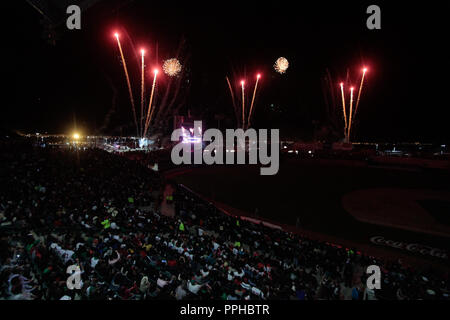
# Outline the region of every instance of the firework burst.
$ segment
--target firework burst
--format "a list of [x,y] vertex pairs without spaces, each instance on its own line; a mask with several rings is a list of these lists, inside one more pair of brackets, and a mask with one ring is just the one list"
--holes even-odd
[[289,63],[287,59],[283,57],[281,57],[277,59],[274,65],[274,67],[275,71],[281,74],[285,73],[289,66]]
[[175,76],[179,74],[182,68],[182,66],[179,61],[175,58],[173,58],[165,61],[163,65],[163,69],[166,74],[172,77],[173,76]]

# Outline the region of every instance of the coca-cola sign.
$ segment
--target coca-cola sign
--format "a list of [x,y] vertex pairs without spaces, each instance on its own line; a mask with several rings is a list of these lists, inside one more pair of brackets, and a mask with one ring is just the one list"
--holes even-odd
[[437,248],[433,248],[428,246],[415,243],[408,243],[391,240],[387,240],[382,236],[375,236],[370,238],[370,241],[375,244],[380,245],[391,247],[404,250],[415,253],[419,253],[423,255],[427,255],[443,259],[448,259],[447,251]]

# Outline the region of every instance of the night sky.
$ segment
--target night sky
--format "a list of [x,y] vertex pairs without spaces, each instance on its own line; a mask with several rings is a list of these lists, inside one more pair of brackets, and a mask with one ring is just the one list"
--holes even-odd
[[[26,132],[67,133],[73,131],[74,122],[87,134],[133,134],[132,115],[125,81],[113,32],[118,29],[131,74],[135,100],[139,106],[140,87],[139,66],[129,41],[123,36],[126,31],[137,49],[144,45],[151,53],[147,66],[156,65],[154,50],[157,42],[159,63],[174,56],[181,38],[185,38],[191,58],[188,63],[190,88],[185,107],[202,116],[210,126],[215,126],[214,114],[223,113],[233,120],[233,111],[225,78],[233,69],[253,86],[255,74],[261,72],[260,90],[255,107],[255,126],[263,128],[280,128],[283,135],[309,140],[315,128],[328,122],[321,82],[328,68],[338,84],[344,77],[348,68],[357,89],[361,66],[369,68],[355,126],[355,141],[399,141],[447,142],[450,138],[449,120],[447,116],[449,88],[449,32],[448,19],[449,5],[442,2],[417,4],[407,1],[395,1],[395,6],[376,2],[330,1],[315,1],[313,6],[303,1],[274,2],[252,1],[203,2],[195,1],[108,1],[102,0],[82,13],[82,30],[65,29],[65,13],[60,11],[59,17],[63,22],[56,30],[59,38],[54,46],[43,38],[44,30],[40,14],[25,1],[14,1],[14,8],[4,13],[12,18],[6,40],[9,45],[2,47],[8,54],[6,70],[7,89],[3,96],[1,126]],[[366,25],[366,7],[377,3],[381,8],[381,30],[367,30]],[[272,67],[276,59],[285,56],[291,64],[285,75],[277,74]],[[118,91],[117,110],[110,109],[114,88]],[[151,74],[147,74],[147,89],[151,83]],[[237,84],[241,77],[232,80]]]

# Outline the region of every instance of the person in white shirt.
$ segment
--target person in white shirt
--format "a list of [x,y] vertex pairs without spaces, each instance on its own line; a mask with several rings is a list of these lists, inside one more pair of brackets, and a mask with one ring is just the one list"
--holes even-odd
[[203,278],[207,277],[209,274],[209,272],[207,271],[203,271],[205,270],[201,269],[201,273]]
[[363,300],[377,300],[375,295],[375,291],[373,289],[365,288],[364,294],[363,296]]
[[175,294],[176,299],[179,300],[185,299],[183,298],[186,297],[187,293],[188,292],[184,289],[186,285],[186,283],[184,280],[183,283],[179,285],[176,289]]
[[242,282],[241,285],[241,287],[247,290],[250,290],[251,288],[251,287],[248,283],[244,282]]
[[197,294],[199,290],[200,290],[203,285],[195,284],[193,280],[192,280],[188,282],[188,289],[191,293],[196,294]]
[[147,276],[145,276],[141,279],[140,286],[140,290],[142,294],[146,293],[150,286],[150,283]]
[[164,288],[168,283],[168,282],[164,280],[160,277],[159,279],[158,277],[157,284],[160,288]]
[[259,297],[264,298],[264,295],[260,289],[256,287],[252,287],[251,291],[252,291],[253,294]]
[[245,273],[241,268],[241,272],[240,273],[236,271],[234,272],[234,276],[240,278],[242,278],[245,274]]
[[92,256],[91,261],[90,265],[91,263],[91,268],[95,269],[96,266],[99,261],[99,259],[95,257],[93,257]]

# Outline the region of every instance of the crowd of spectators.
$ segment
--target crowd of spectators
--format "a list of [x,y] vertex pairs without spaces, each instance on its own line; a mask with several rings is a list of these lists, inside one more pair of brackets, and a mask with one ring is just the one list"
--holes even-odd
[[[1,168],[0,219],[0,299],[80,300],[215,299],[219,300],[280,299],[284,300],[397,299],[448,299],[450,284],[447,274],[430,270],[417,270],[402,265],[401,261],[384,262],[349,249],[333,246],[280,230],[270,228],[226,215],[182,188],[177,189],[173,200],[177,214],[176,218],[163,216],[158,209],[161,198],[158,194],[163,185],[159,175],[135,161],[97,149],[73,150],[11,146],[3,148],[0,157]],[[380,265],[382,272],[381,290],[367,289],[365,268],[370,265]],[[68,268],[75,265],[79,270],[80,288],[71,290],[68,286]]]

